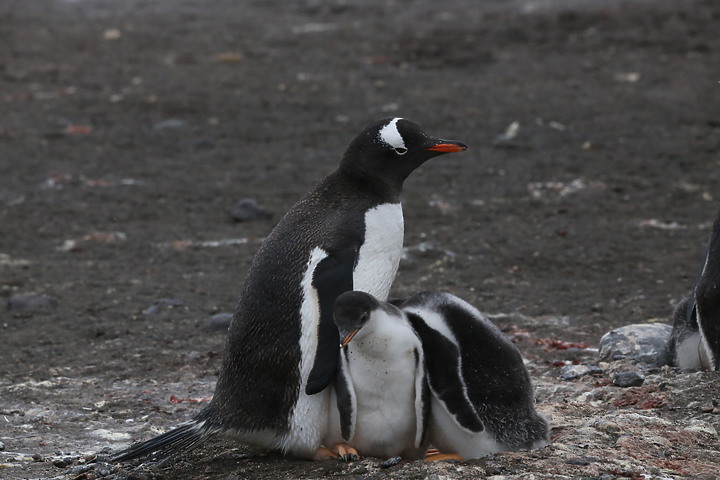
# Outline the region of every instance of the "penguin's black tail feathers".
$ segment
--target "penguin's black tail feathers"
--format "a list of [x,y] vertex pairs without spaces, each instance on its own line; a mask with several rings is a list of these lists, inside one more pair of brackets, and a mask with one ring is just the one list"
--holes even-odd
[[198,446],[218,431],[209,426],[207,421],[203,420],[192,420],[181,425],[163,434],[146,441],[131,446],[126,449],[121,451],[110,457],[109,462],[120,462],[148,456],[155,460],[162,460],[167,459],[181,453],[185,453]]

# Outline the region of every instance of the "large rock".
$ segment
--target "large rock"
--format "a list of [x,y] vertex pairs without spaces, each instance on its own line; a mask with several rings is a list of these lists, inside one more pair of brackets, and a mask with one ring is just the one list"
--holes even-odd
[[637,371],[622,371],[611,377],[614,385],[624,388],[641,386],[645,380],[645,376],[641,372]]
[[672,329],[670,325],[659,323],[635,324],[614,329],[607,333],[601,338],[599,346],[599,356],[601,361],[611,361],[623,359],[629,359],[651,364],[664,365],[669,362],[669,355],[667,349],[667,345]]

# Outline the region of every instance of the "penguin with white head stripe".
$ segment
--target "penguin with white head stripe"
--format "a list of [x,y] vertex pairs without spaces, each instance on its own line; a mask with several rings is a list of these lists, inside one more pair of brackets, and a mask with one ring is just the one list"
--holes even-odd
[[400,199],[403,183],[413,170],[435,156],[466,150],[466,144],[429,137],[416,123],[400,118],[390,118],[371,124],[351,142],[336,171],[329,175],[287,212],[262,244],[250,267],[228,334],[221,372],[212,401],[190,421],[164,434],[119,452],[112,460],[119,461],[150,455],[161,458],[186,451],[215,434],[226,433],[234,435],[242,442],[300,457],[313,458],[326,432],[329,395],[327,387],[335,376],[339,349],[338,331],[333,321],[332,310],[335,299],[344,292],[352,290],[365,291],[382,300],[386,299],[398,267],[403,245],[403,218]]

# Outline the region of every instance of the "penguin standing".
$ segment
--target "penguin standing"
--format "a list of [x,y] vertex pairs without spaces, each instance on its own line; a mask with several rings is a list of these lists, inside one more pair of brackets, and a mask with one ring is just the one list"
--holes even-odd
[[191,420],[162,435],[128,448],[112,458],[118,461],[149,455],[164,457],[188,450],[215,434],[230,433],[242,442],[300,457],[313,458],[326,432],[329,402],[328,386],[334,377],[340,348],[337,328],[332,319],[332,304],[341,293],[353,290],[365,291],[380,299],[387,297],[398,267],[403,245],[403,219],[400,198],[403,183],[410,173],[429,159],[442,154],[466,150],[466,144],[429,137],[414,123],[402,118],[390,118],[370,125],[351,142],[338,167],[285,215],[262,244],[251,265],[228,334],[222,366],[213,400]]
[[720,210],[715,220],[700,273],[691,294],[679,303],[674,312],[674,323],[668,346],[668,350],[675,365],[684,369],[703,369],[720,372]]
[[[518,350],[486,317],[471,305],[452,294],[434,291],[416,294],[402,303],[400,307],[421,340],[430,388],[432,392],[431,411],[428,432],[430,444],[442,451],[456,453],[464,459],[478,458],[494,452],[514,450],[529,450],[547,445],[549,441],[548,423],[535,411],[533,390],[528,373]],[[464,408],[468,401],[476,416],[465,414]]]
[[353,291],[339,295],[334,306],[334,320],[342,339],[339,366],[333,386],[328,431],[322,444],[342,452],[345,442],[361,455],[382,458],[401,457],[411,459],[422,459],[427,449],[425,434],[429,401],[421,343],[402,312],[393,305],[379,301],[367,292]]

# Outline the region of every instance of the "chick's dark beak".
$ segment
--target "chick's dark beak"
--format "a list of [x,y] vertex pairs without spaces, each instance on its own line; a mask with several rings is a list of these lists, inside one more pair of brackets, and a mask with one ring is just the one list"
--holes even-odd
[[356,328],[348,333],[342,340],[339,347],[343,348],[347,346],[351,340],[352,340],[359,330],[359,328]]

